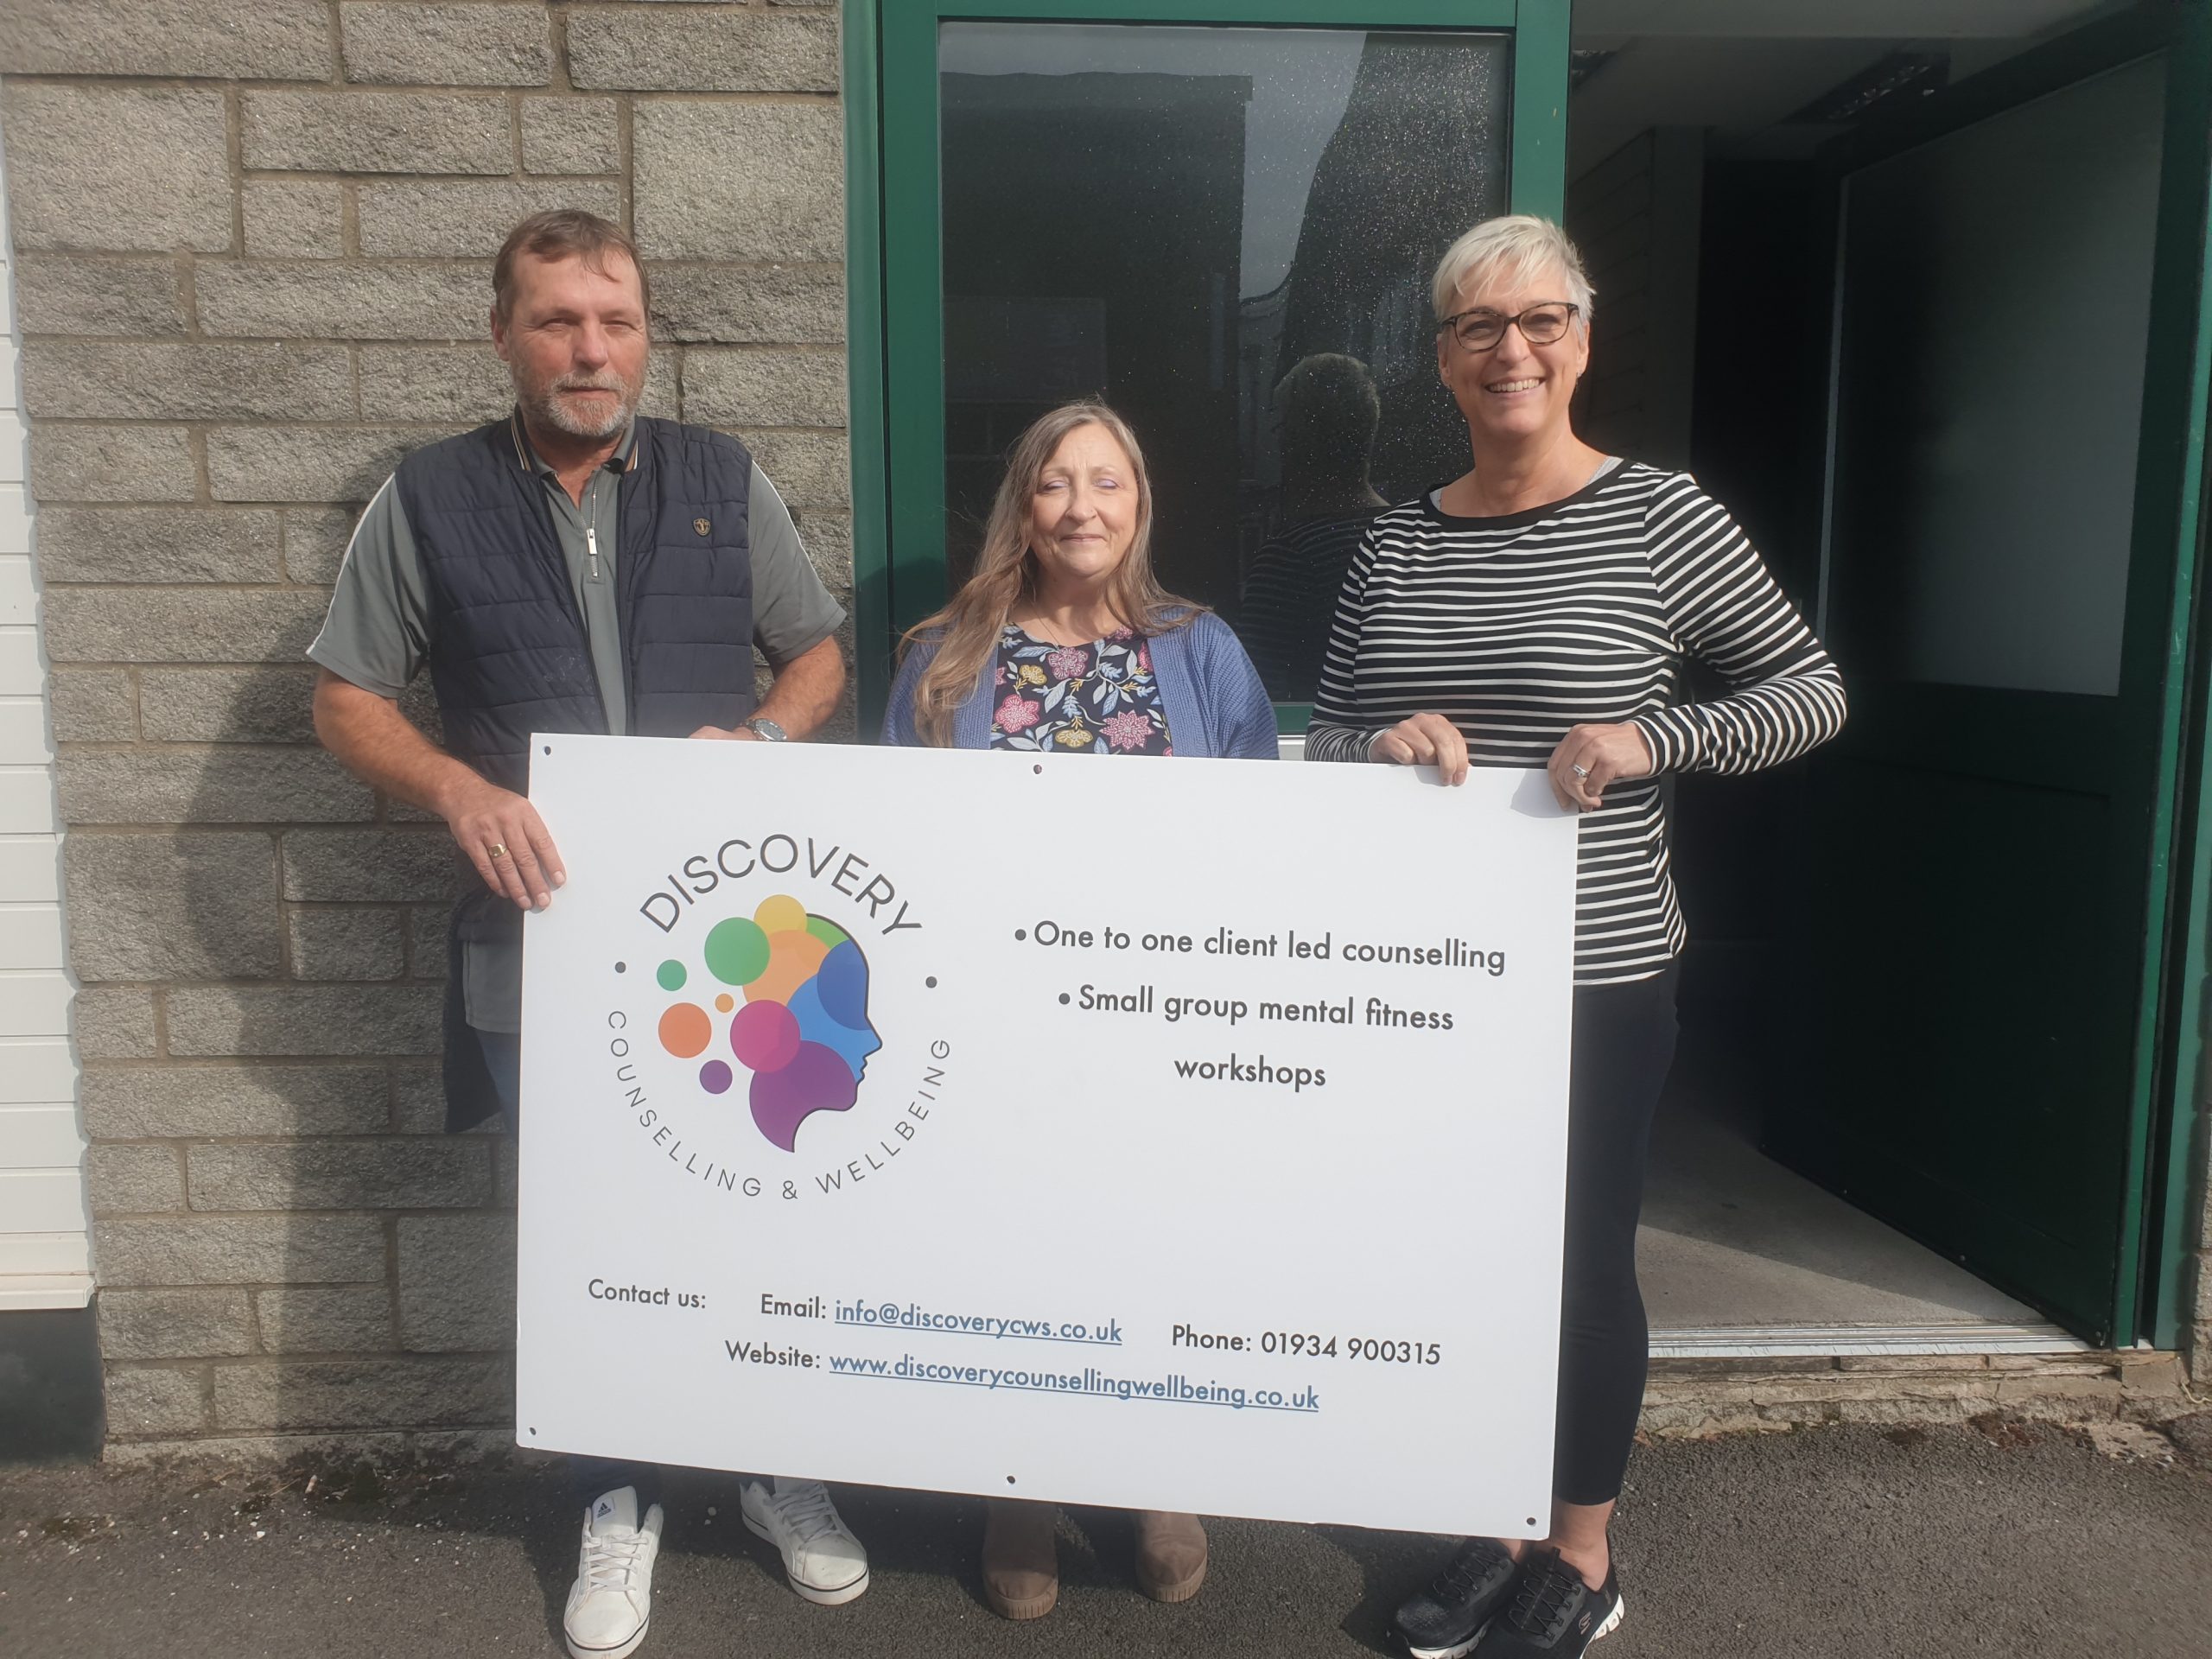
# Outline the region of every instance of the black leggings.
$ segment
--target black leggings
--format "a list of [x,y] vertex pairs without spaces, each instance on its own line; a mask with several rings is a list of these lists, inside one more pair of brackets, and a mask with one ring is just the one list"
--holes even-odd
[[1573,994],[1570,1109],[1566,1194],[1562,1311],[1554,1492],[1556,1500],[1578,1504],[1606,1503],[1620,1493],[1648,1371],[1648,1325],[1636,1274],[1636,1241],[1652,1117],[1675,1052],[1676,969],[1672,964],[1658,976],[1618,985],[1577,988]]

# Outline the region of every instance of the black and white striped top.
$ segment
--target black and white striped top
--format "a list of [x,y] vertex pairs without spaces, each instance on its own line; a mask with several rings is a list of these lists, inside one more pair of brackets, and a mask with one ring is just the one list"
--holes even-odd
[[[1605,806],[1580,821],[1575,957],[1577,984],[1606,984],[1650,976],[1681,950],[1685,935],[1669,862],[1660,776],[1673,770],[1746,773],[1802,754],[1841,729],[1847,704],[1839,672],[1730,516],[1687,475],[1629,462],[1544,508],[1492,518],[1448,516],[1427,497],[1378,515],[1352,561],[1335,613],[1306,751],[1312,760],[1364,760],[1374,735],[1419,711],[1440,713],[1459,726],[1476,765],[1540,767],[1573,724],[1635,721],[1655,757],[1654,777],[1607,788]],[[1689,657],[1710,664],[1731,689],[1717,700],[1684,702],[1682,669]]]

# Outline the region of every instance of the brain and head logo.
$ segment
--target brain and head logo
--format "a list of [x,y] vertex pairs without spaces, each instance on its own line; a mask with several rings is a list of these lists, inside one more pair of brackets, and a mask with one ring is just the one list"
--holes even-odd
[[736,1081],[733,1064],[750,1073],[749,1096],[753,1119],[767,1141],[790,1152],[803,1121],[817,1111],[843,1111],[854,1106],[868,1058],[882,1046],[868,1017],[868,968],[859,946],[843,930],[787,894],[766,899],[751,918],[732,917],[715,924],[703,940],[704,977],[697,980],[684,963],[671,958],[660,965],[658,976],[662,989],[691,994],[664,1011],[658,1029],[663,1048],[680,1059],[699,1059],[698,1082],[710,1095],[726,1094]]

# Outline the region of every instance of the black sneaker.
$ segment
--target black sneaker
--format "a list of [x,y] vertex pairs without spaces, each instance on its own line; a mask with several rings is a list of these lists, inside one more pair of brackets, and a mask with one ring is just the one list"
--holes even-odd
[[1428,1588],[1407,1600],[1393,1615],[1392,1630],[1414,1659],[1459,1659],[1471,1652],[1511,1592],[1518,1567],[1514,1559],[1495,1541],[1481,1537],[1468,1541]]
[[1548,1659],[1580,1659],[1592,1643],[1619,1627],[1624,1611],[1616,1569],[1610,1568],[1604,1589],[1591,1591],[1578,1570],[1566,1564],[1554,1550],[1535,1550],[1524,1558],[1515,1591],[1478,1648],[1478,1659],[1522,1659],[1529,1656],[1544,1656]]

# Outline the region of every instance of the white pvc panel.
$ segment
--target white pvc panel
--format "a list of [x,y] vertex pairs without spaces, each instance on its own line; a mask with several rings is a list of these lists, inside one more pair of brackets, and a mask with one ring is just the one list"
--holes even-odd
[[26,695],[42,696],[45,691],[44,676],[39,658],[36,632],[29,626],[0,626],[0,696]]
[[43,766],[0,766],[0,835],[34,834],[53,830],[55,822],[54,785],[50,771]]
[[35,599],[30,560],[26,553],[17,553],[0,544],[0,626],[31,626],[36,622]]
[[58,969],[66,965],[59,905],[46,905],[0,906],[0,970]]
[[61,870],[59,837],[50,832],[0,836],[0,904],[58,902],[61,893]]
[[44,1037],[0,1040],[0,1104],[39,1104],[76,1098],[77,1070],[67,1038]]
[[0,1166],[16,1172],[79,1170],[82,1164],[86,1143],[77,1126],[75,1109],[71,1103],[64,1103],[33,1106],[0,1107]]
[[25,486],[20,483],[0,484],[0,554],[27,554],[30,545],[30,509]]
[[29,1037],[60,1038],[67,1036],[71,989],[65,974],[58,970],[0,973],[0,1038]]
[[27,480],[28,452],[26,427],[13,410],[0,410],[0,483],[22,483]]
[[54,758],[47,732],[47,715],[43,701],[35,698],[0,698],[0,766],[47,766]]
[[86,1204],[83,1175],[78,1169],[38,1170],[0,1172],[0,1232],[54,1233],[84,1226]]
[[91,1270],[90,1239],[81,1225],[41,1234],[12,1234],[4,1230],[4,1223],[0,1223],[0,1285],[14,1275],[88,1274]]

